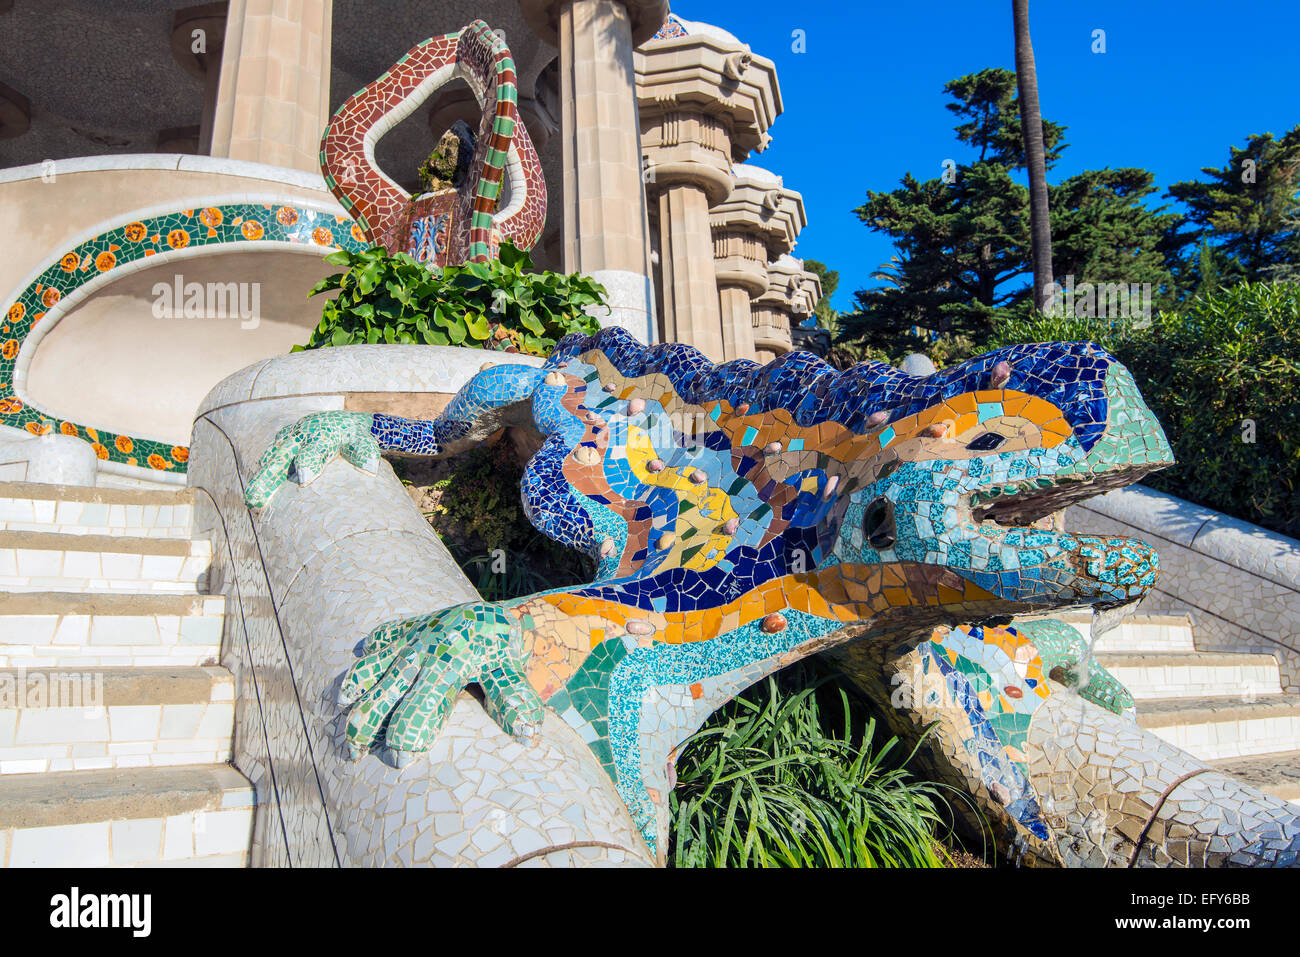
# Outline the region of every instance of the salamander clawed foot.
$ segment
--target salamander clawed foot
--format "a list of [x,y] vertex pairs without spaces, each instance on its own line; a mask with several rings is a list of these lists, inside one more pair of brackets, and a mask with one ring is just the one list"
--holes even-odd
[[301,487],[308,485],[316,479],[327,464],[339,455],[355,466],[372,474],[378,470],[380,449],[371,432],[373,416],[368,413],[341,411],[311,413],[281,430],[260,459],[258,469],[246,487],[245,500],[248,507],[261,508],[267,504],[292,471]]
[[544,705],[525,675],[526,660],[520,650],[519,628],[507,613],[494,604],[478,602],[451,608],[429,616],[384,624],[365,639],[362,654],[345,676],[338,695],[339,706],[352,708],[345,726],[349,748],[365,751],[381,740],[392,751],[394,765],[400,769],[433,746],[463,687],[476,682],[483,688],[487,710],[500,726],[525,746],[537,742],[544,718]]

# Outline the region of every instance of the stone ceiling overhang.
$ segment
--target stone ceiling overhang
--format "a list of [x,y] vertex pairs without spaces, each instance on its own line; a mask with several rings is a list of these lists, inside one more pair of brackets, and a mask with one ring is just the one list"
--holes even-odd
[[[662,26],[668,15],[668,0],[617,0],[627,8],[631,22],[633,46],[639,45],[650,39]],[[558,47],[558,25],[560,10],[564,0],[519,0],[519,5],[524,19],[535,34],[553,47]]]

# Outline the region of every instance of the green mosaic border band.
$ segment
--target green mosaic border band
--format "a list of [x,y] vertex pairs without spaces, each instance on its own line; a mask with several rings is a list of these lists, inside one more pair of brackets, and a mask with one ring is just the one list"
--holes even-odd
[[20,349],[31,331],[62,300],[91,281],[148,257],[192,248],[237,243],[255,247],[268,243],[292,243],[321,247],[322,254],[342,248],[358,252],[368,247],[363,231],[347,217],[290,204],[236,203],[180,210],[126,222],[97,235],[58,255],[6,308],[0,331],[0,425],[22,429],[35,436],[59,433],[90,442],[99,459],[130,466],[184,474],[187,470],[188,448],[61,419],[23,401],[14,392],[14,373]]

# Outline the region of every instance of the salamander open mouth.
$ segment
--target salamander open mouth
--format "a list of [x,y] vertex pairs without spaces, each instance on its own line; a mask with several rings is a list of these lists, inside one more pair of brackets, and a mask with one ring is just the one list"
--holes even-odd
[[[1082,604],[1130,602],[1138,599],[1154,585],[1158,571],[1158,557],[1150,545],[1128,537],[1079,534],[1065,530],[1061,513],[1066,507],[1115,488],[1128,485],[1159,466],[1145,464],[1111,469],[1095,474],[1075,473],[1055,479],[1044,477],[982,489],[971,495],[971,516],[982,538],[995,541],[996,555],[1002,569],[1015,569],[1022,600],[1051,595],[1053,603],[1065,599]],[[1047,588],[1047,593],[1025,589],[1026,581],[1034,581]]]
[[1136,466],[1114,469],[1090,476],[1072,475],[1057,479],[1041,477],[979,490],[970,495],[971,517],[978,523],[992,522],[1005,527],[1051,527],[1051,516],[1067,507],[1097,495],[1132,484],[1160,466]]

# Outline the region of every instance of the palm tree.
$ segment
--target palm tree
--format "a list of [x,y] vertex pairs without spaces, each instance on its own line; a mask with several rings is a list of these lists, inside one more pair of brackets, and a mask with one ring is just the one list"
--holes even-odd
[[1050,227],[1044,144],[1035,65],[1028,20],[1028,0],[1012,0],[1015,42],[1015,60],[1019,103],[1029,182],[1031,225],[1031,248],[1034,278],[1034,301],[1039,311],[1047,311],[1051,307],[1050,294],[1053,281]]

